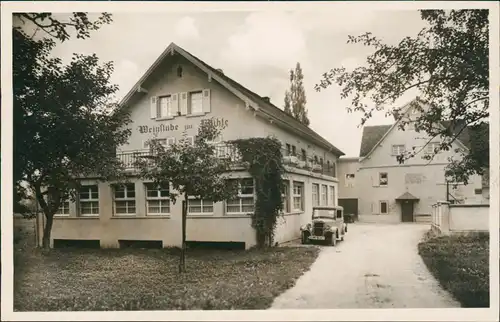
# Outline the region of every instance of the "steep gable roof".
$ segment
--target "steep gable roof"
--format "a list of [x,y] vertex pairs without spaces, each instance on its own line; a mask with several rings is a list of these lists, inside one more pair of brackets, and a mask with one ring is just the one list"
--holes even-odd
[[368,155],[376,145],[392,127],[392,125],[378,125],[374,126],[364,126],[363,131],[359,156],[364,157]]
[[224,74],[190,53],[173,43],[172,42],[128,93],[120,103],[120,106],[126,106],[133,96],[140,92],[141,86],[154,71],[157,66],[170,54],[178,53],[206,73],[213,79],[242,99],[246,102],[248,108],[252,108],[259,115],[269,119],[278,124],[296,132],[300,132],[308,139],[319,144],[339,156],[345,155],[344,153],[314,131],[286,113],[282,110],[265,99]]
[[[474,148],[474,144],[483,144],[489,141],[489,134],[488,136],[489,126],[486,122],[479,125],[469,126],[462,125],[458,122],[452,130],[457,135],[458,133],[457,140],[467,148],[470,149]],[[385,125],[365,126],[363,129],[363,133],[361,142],[360,153],[361,158],[368,156],[371,152],[385,137],[388,133],[397,123],[397,122],[391,125]],[[441,122],[444,127],[449,127],[451,123],[449,120]]]

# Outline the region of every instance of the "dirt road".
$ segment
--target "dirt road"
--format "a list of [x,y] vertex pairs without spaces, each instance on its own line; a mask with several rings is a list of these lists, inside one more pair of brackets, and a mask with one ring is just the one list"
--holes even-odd
[[317,260],[311,267],[297,282],[295,286],[276,298],[271,309],[297,309],[368,308],[452,308],[461,306],[448,293],[443,290],[427,269],[417,252],[417,245],[429,225],[413,224],[351,224],[345,242],[339,242],[336,247],[324,246]]

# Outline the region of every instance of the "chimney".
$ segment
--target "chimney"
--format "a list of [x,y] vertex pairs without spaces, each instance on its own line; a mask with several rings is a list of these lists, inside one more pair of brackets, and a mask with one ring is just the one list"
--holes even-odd
[[216,68],[216,71],[222,74],[224,74],[222,69],[218,68],[217,70]]
[[268,103],[270,103],[270,98],[267,96],[261,98]]

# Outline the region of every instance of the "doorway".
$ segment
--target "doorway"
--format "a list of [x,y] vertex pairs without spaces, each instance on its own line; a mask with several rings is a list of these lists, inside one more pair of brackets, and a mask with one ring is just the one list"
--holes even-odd
[[402,216],[402,222],[414,222],[414,202],[410,200],[405,200],[401,202]]

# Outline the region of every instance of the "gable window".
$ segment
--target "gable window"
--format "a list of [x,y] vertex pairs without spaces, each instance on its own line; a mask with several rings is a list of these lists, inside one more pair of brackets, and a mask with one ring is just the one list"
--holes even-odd
[[158,98],[159,102],[158,107],[159,105],[159,110],[158,112],[159,118],[172,117],[174,116],[173,108],[172,103],[172,98],[169,94],[168,96],[162,96]]
[[481,195],[482,193],[482,188],[477,188],[475,189],[474,190],[475,194],[477,195]]
[[312,184],[312,196],[313,206],[319,206],[319,184]]
[[136,213],[135,188],[135,184],[129,183],[130,184],[118,185],[114,186],[114,196],[115,214],[122,214],[132,215]]
[[392,155],[396,156],[405,153],[406,149],[405,150],[405,145],[392,145]]
[[209,214],[213,214],[214,203],[210,200],[204,200],[196,198],[191,198],[191,196],[188,200],[188,214],[194,215],[198,215],[202,214],[205,215]]
[[170,214],[170,208],[169,187],[160,187],[153,183],[145,183],[146,191],[147,215],[153,215]]
[[303,211],[304,209],[303,196],[304,187],[304,183],[295,181],[293,183],[293,210],[296,211]]
[[355,175],[354,173],[347,173],[345,176],[345,187],[354,187]]
[[326,185],[322,185],[321,198],[322,205],[325,206],[328,204],[328,194],[327,189],[328,191],[328,186]]
[[387,214],[388,212],[388,202],[386,201],[380,201],[379,204],[379,210],[380,214]]
[[245,178],[243,179],[229,179],[232,180],[237,180],[238,188],[238,194],[236,199],[231,199],[226,201],[226,214],[243,214],[252,213],[254,210],[254,183],[252,178]]
[[81,216],[99,216],[99,200],[98,185],[88,185],[86,186],[82,186],[79,191],[79,212]]
[[425,154],[430,155],[434,154],[439,148],[440,147],[440,143],[438,142],[429,142],[425,147]]
[[63,199],[58,209],[55,214],[57,216],[65,216],[69,215],[69,200],[67,199]]
[[281,196],[282,203],[283,207],[283,213],[290,213],[290,208],[289,195],[290,197],[289,183],[288,181],[284,181],[283,184],[283,190]]
[[189,107],[188,114],[199,114],[203,113],[203,107],[202,100],[203,102],[202,96],[202,92],[200,91],[196,91],[198,92],[193,92],[189,93]]
[[384,172],[380,172],[382,173],[379,173],[379,185],[382,186],[387,186],[388,184],[388,173]]

